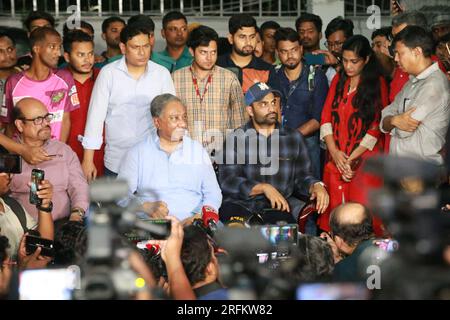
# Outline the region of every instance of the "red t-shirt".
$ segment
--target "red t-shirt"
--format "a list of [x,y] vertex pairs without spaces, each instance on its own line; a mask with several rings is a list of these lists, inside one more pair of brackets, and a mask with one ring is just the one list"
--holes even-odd
[[[69,137],[67,142],[69,145],[77,155],[81,163],[82,162],[84,149],[83,148],[81,142],[78,138],[79,136],[83,136],[87,119],[87,115],[91,96],[95,81],[100,70],[101,69],[94,68],[93,76],[85,81],[83,84],[74,79],[77,90],[80,104],[78,109],[70,113],[71,123],[71,128]],[[100,150],[96,150],[94,154],[94,161],[97,171],[97,176],[102,176],[104,172],[104,143]]]

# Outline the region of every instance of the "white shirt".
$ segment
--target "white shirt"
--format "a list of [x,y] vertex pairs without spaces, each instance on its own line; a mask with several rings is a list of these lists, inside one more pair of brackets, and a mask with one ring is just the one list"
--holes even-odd
[[146,71],[137,81],[129,74],[124,55],[120,60],[111,63],[103,67],[96,80],[91,97],[84,136],[82,144],[85,149],[97,150],[101,148],[103,140],[103,125],[105,125],[105,140],[106,144],[104,161],[107,168],[114,172],[118,172],[120,161],[130,147],[147,137],[154,128],[153,122],[150,111],[150,105],[155,96],[166,93],[176,94],[171,76],[167,69],[151,61],[148,62]]
[[[16,215],[8,205],[0,197],[0,202],[4,208],[4,212],[0,211],[0,234],[8,238],[10,246],[7,250],[8,255],[15,260],[19,247],[20,242],[24,232],[19,220]],[[28,213],[24,208],[26,219],[26,225],[27,229],[32,229],[36,227],[36,222]]]

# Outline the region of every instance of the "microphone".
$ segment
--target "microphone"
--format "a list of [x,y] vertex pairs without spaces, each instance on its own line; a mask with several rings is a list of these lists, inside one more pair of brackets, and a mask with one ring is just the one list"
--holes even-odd
[[203,225],[214,233],[215,232],[217,231],[217,224],[219,220],[219,216],[217,211],[213,208],[209,206],[205,205],[202,208],[202,217]]

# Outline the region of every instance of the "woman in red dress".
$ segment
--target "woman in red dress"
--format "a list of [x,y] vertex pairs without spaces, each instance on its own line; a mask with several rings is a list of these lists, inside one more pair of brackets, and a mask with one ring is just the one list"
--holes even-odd
[[[329,231],[329,214],[336,207],[342,203],[352,201],[367,204],[367,189],[381,187],[382,180],[361,170],[362,164],[367,158],[383,151],[384,142],[383,136],[379,129],[379,123],[381,116],[381,111],[388,103],[388,94],[386,82],[381,74],[381,69],[368,40],[364,36],[356,35],[348,39],[343,45],[343,51],[342,58],[343,68],[333,79],[322,114],[320,133],[321,139],[325,140],[328,152],[324,172],[324,181],[329,190],[330,198],[330,204],[327,211],[319,217],[318,222],[319,228],[325,231]],[[378,235],[382,233],[380,219],[374,219],[374,228]]]

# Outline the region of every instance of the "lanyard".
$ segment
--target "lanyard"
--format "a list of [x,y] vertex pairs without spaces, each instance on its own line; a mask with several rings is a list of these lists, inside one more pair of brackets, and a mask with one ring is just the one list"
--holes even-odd
[[205,86],[203,94],[200,94],[200,90],[198,85],[198,81],[193,72],[192,67],[190,67],[191,75],[192,75],[192,79],[197,96],[200,98],[200,103],[202,103],[210,85],[212,81],[212,73],[209,74],[206,85]]

